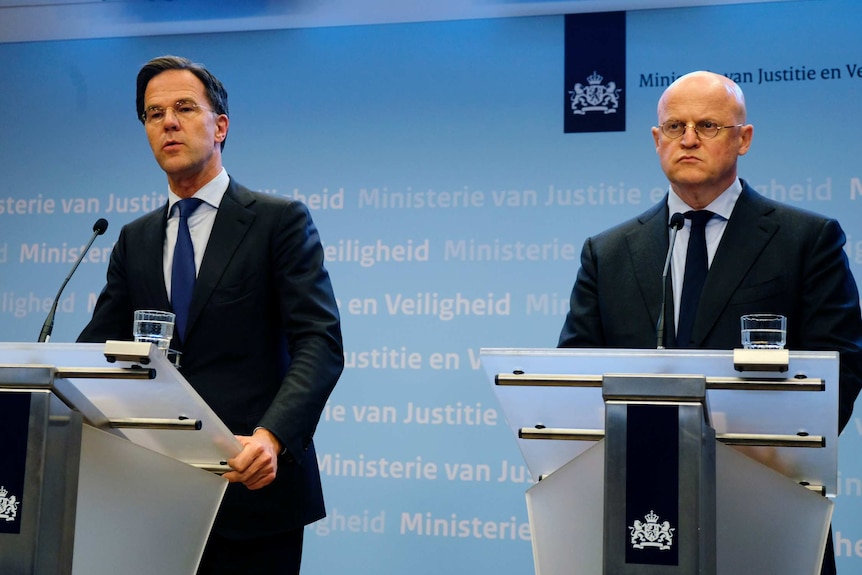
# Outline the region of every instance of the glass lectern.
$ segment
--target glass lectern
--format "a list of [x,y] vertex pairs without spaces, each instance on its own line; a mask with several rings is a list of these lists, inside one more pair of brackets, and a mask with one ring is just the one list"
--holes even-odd
[[629,575],[774,573],[812,575],[819,573],[837,487],[838,353],[774,350],[752,355],[749,351],[584,349],[482,349],[482,363],[535,482],[526,495],[532,534],[535,569],[538,575]]

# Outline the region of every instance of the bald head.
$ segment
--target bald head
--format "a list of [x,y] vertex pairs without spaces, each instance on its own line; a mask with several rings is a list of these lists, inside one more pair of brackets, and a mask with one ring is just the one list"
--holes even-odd
[[707,71],[696,71],[684,75],[676,79],[664,92],[659,100],[657,110],[660,124],[663,120],[662,112],[669,99],[677,95],[686,98],[703,98],[709,96],[718,100],[726,99],[726,103],[733,112],[738,123],[744,123],[746,119],[746,108],[744,95],[740,87],[734,82],[725,76]]

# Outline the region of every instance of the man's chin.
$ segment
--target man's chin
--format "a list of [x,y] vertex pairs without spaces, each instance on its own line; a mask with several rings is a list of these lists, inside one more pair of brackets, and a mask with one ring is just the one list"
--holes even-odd
[[157,158],[157,161],[162,170],[171,177],[183,177],[193,174],[196,170],[196,166],[184,158],[174,157],[170,157],[168,158]]
[[682,186],[693,186],[705,184],[709,179],[709,175],[698,169],[685,169],[681,170],[675,170],[667,175],[670,181]]

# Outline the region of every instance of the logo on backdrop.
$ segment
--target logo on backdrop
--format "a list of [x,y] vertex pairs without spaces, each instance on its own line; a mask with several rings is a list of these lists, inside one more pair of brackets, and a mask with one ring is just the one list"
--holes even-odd
[[572,111],[573,113],[582,115],[593,112],[610,113],[616,113],[619,106],[620,89],[616,88],[616,84],[612,81],[605,86],[602,82],[604,78],[595,71],[586,79],[588,83],[586,86],[580,83],[576,83],[573,90],[569,91]]
[[626,37],[626,12],[605,12],[598,13],[566,15],[565,20],[565,57],[564,62],[565,102],[564,133],[606,132],[625,131]]
[[7,522],[15,521],[17,517],[19,503],[20,503],[19,499],[14,494],[10,495],[8,491],[4,486],[0,486],[0,520],[4,520]]
[[633,526],[629,526],[631,534],[631,544],[634,549],[643,549],[648,547],[657,548],[661,550],[670,550],[673,543],[673,531],[676,529],[671,527],[669,522],[665,521],[659,524],[659,516],[652,511],[644,516],[646,521],[635,520]]

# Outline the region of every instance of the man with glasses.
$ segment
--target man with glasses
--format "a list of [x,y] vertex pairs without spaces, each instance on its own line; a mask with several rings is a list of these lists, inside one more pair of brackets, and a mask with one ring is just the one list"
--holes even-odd
[[318,466],[312,437],[328,397],[344,366],[339,314],[327,271],[319,235],[306,207],[299,202],[251,191],[238,183],[222,166],[222,154],[229,126],[227,93],[221,82],[205,68],[186,59],[170,56],[150,60],[137,76],[137,111],[157,162],[168,177],[168,204],[123,227],[110,259],[106,285],[98,299],[92,319],[79,336],[79,341],[131,340],[134,310],[143,309],[173,310],[177,317],[172,348],[182,352],[180,372],[240,440],[243,450],[226,463],[233,469],[224,475],[230,482],[200,564],[199,574],[299,574],[304,526],[325,516]]
[[[855,400],[862,386],[862,318],[857,287],[844,252],[845,236],[837,221],[764,198],[737,176],[737,159],[750,150],[754,127],[746,122],[745,99],[739,86],[724,76],[707,72],[694,72],[681,77],[665,90],[658,103],[658,125],[652,132],[661,166],[670,183],[666,198],[641,215],[586,240],[571,297],[571,306],[559,338],[559,347],[620,348],[684,347],[727,350],[740,347],[740,315],[751,313],[776,313],[787,317],[787,348],[799,350],[834,350],[840,353],[839,432],[848,423]],[[680,227],[673,251],[666,305],[662,306],[664,268],[672,223]],[[686,269],[688,252],[702,253],[702,272],[690,275]],[[829,539],[822,574],[836,573],[831,538]],[[667,328],[657,329],[664,307],[668,313]]]

